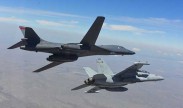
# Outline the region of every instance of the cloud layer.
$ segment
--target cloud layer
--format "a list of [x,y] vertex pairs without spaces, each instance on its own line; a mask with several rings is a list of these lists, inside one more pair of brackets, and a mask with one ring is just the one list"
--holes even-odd
[[20,23],[24,23],[28,22],[28,20],[20,18],[12,17],[0,17],[0,21],[3,22],[12,22],[10,23],[15,22]]
[[107,29],[111,30],[124,31],[138,33],[154,33],[152,34],[156,33],[160,34],[165,33],[164,31],[154,30],[150,30],[144,29],[129,25],[118,25],[110,24],[112,25],[105,24],[105,26],[103,26]]

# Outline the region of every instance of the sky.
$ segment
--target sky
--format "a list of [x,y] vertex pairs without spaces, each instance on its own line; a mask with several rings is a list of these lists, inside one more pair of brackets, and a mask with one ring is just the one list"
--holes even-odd
[[[62,38],[65,36],[60,36],[58,32],[66,32],[71,34],[69,35],[75,35],[76,40],[79,42],[87,31],[97,16],[105,16],[106,19],[99,37],[97,44],[116,44],[122,45],[133,50],[139,54],[155,55],[163,59],[163,57],[176,59],[182,61],[183,51],[183,35],[183,17],[182,13],[183,7],[183,1],[179,0],[156,0],[152,1],[142,0],[117,0],[113,1],[99,0],[76,0],[78,1],[70,0],[54,0],[54,2],[51,0],[38,0],[34,1],[26,0],[1,0],[0,9],[0,21],[1,25],[6,23],[13,24],[17,25],[17,29],[19,25],[28,26],[33,28],[40,34],[43,39],[47,39],[51,41],[56,41],[60,40],[68,42],[74,42],[71,37],[69,41]],[[46,33],[44,32],[40,33],[42,28],[52,32]]]
[[[123,107],[128,108],[156,108],[170,108],[174,107],[179,108],[183,107],[182,101],[183,97],[182,86],[183,76],[182,72],[183,56],[183,16],[182,12],[183,8],[183,0],[53,0],[0,0],[0,57],[2,62],[0,62],[0,106],[3,108],[8,108],[12,107],[19,108],[31,107],[36,108],[49,108],[51,107],[58,108],[62,107],[69,108],[73,107],[78,108],[82,107],[119,108]],[[66,63],[40,73],[32,73],[32,71],[49,63],[46,59],[50,54],[44,53],[37,53],[18,49],[11,50],[7,50],[8,47],[19,41],[23,36],[18,27],[20,25],[32,27],[40,37],[48,41],[67,43],[79,42],[83,37],[97,16],[105,16],[105,22],[103,26],[99,37],[96,44],[112,44],[121,45],[128,49],[135,51],[136,55],[122,56],[93,56],[83,57],[74,62]],[[96,62],[96,58],[103,58],[114,73],[120,72],[137,61],[141,61],[150,63],[150,66],[143,66],[141,70],[146,70],[151,73],[163,76],[165,80],[157,82],[150,82],[127,85],[128,91],[115,93],[102,90],[97,94],[86,95],[83,91],[91,89],[87,88],[72,92],[69,90],[81,84],[87,77],[87,75],[82,68],[84,66],[89,66],[95,70],[97,69]]]

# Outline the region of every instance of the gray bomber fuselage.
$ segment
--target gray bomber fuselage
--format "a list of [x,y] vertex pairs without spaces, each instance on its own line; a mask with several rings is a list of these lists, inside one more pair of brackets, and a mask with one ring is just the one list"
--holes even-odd
[[86,46],[79,43],[69,43],[65,44],[61,43],[55,43],[43,41],[41,41],[39,45],[38,43],[35,47],[21,46],[20,48],[24,50],[40,52],[43,52],[48,53],[61,55],[64,54],[74,54],[78,56],[79,57],[94,55],[131,55],[135,54],[134,52],[127,49],[121,46],[115,45],[94,45]]

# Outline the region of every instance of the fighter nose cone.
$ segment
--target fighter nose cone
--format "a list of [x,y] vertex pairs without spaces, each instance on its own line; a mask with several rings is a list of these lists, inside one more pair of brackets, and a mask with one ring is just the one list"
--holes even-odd
[[159,80],[163,80],[165,79],[161,76],[159,76]]
[[156,80],[157,78],[157,81],[163,80],[165,79],[161,76],[157,76]]

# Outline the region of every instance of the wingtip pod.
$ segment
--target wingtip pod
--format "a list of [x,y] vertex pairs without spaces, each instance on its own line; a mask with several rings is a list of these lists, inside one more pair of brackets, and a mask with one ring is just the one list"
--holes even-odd
[[138,61],[140,62],[134,62],[134,64],[138,64],[147,65],[151,65],[147,62],[142,62]]

